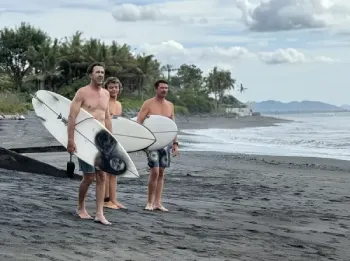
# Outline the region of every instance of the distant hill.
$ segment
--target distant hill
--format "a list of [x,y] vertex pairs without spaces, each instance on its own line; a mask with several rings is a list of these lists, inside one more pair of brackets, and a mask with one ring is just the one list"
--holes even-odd
[[348,104],[343,104],[345,105],[341,105],[340,107],[346,110],[350,110],[350,105]]
[[284,103],[279,101],[269,100],[268,101],[256,102],[251,104],[252,108],[254,112],[258,112],[281,113],[305,112],[334,112],[345,111],[350,110],[350,108],[341,107],[330,104],[317,101],[303,101],[299,102],[295,101]]

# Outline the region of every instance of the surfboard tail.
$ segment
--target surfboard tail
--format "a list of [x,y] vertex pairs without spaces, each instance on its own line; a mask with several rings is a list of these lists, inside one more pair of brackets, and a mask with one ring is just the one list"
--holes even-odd
[[125,175],[132,170],[134,171],[134,165],[129,156],[124,149],[110,133],[106,130],[103,129],[97,133],[95,137],[95,143],[99,151],[99,152],[96,158],[96,162],[98,167],[102,170],[110,174],[120,176]]

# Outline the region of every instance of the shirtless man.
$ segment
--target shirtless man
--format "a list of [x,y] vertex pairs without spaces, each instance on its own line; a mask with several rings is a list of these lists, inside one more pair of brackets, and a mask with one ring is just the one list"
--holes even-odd
[[[172,143],[162,149],[154,151],[148,151],[148,165],[150,168],[150,174],[148,182],[148,200],[145,209],[150,211],[154,210],[169,211],[161,203],[161,198],[164,182],[164,169],[170,167],[170,150],[172,149],[173,156],[178,154],[178,144],[175,137]],[[165,99],[168,91],[168,83],[163,80],[158,80],[155,84],[156,96],[145,101],[142,106],[138,115],[137,120],[138,123],[142,124],[147,115],[161,115],[169,118],[175,120],[173,104]]]
[[[81,88],[77,91],[71,105],[68,120],[68,144],[67,148],[68,152],[72,153],[79,150],[79,147],[76,147],[74,140],[74,127],[76,118],[80,108],[84,108],[86,110],[104,125],[105,125],[108,130],[112,131],[112,124],[109,109],[109,99],[110,99],[108,91],[102,88],[104,77],[104,67],[99,63],[93,63],[88,68],[87,72],[91,80],[89,85]],[[96,212],[95,221],[107,225],[111,224],[104,216],[103,210],[105,186],[105,178],[106,174],[102,171],[94,167],[79,159],[80,170],[84,173],[79,189],[79,195],[78,206],[76,212],[81,219],[93,219],[87,212],[85,206],[85,199],[89,187],[93,181],[95,174],[96,176]]]
[[[110,77],[105,81],[104,86],[110,95],[109,104],[109,109],[111,117],[118,116],[122,114],[122,107],[121,103],[117,99],[119,94],[120,94],[122,87],[121,83],[118,78],[114,77]],[[121,203],[117,201],[116,195],[117,185],[117,179],[115,175],[111,175],[107,173],[105,187],[105,191],[104,206],[108,208],[117,209],[126,209]]]

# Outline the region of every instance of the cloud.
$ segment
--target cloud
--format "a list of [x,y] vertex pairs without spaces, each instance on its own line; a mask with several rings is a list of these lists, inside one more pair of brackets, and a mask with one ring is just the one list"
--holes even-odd
[[259,59],[263,62],[267,64],[294,64],[298,63],[315,62],[334,62],[338,61],[329,57],[323,56],[308,57],[303,53],[295,49],[291,48],[286,48],[288,49],[279,49],[275,51],[271,52],[260,52],[258,55]]
[[205,25],[209,24],[209,19],[217,21],[216,16],[213,17],[214,12],[213,11],[215,1],[207,1],[206,3],[202,2],[200,10],[198,10],[198,1],[194,0],[184,0],[180,1],[162,1],[151,3],[143,3],[142,5],[133,3],[127,3],[115,5],[112,12],[113,17],[118,21],[127,22],[150,21],[154,22],[159,21],[180,25],[180,24],[195,25]]
[[209,0],[198,2],[198,0],[166,0],[162,1],[158,0],[159,1],[149,1],[149,4],[144,1],[125,1],[128,3],[119,3],[113,7],[113,15],[117,21],[129,22],[146,21],[159,21],[171,23],[193,25],[198,25],[210,27],[216,27],[214,28],[225,26],[230,27],[233,25],[238,23],[237,18],[239,18],[239,11],[235,5],[232,5],[232,1],[228,1],[224,3],[220,3],[224,0]]
[[180,65],[182,62],[187,56],[188,59],[186,60],[190,61],[191,55],[190,50],[186,49],[183,45],[177,42],[171,40],[169,41],[163,42],[159,44],[149,44],[147,43],[140,46],[137,50],[139,53],[143,52],[147,54],[151,54],[156,56],[158,60],[164,61],[164,60],[168,63],[174,63],[178,65]]
[[350,14],[349,1],[341,0],[278,0],[260,1],[254,5],[247,0],[238,0],[237,7],[241,10],[242,14],[241,18],[243,22],[251,31],[264,32],[305,29],[324,28],[328,26],[337,25],[346,21],[349,20]]
[[70,0],[72,1],[66,0],[51,1],[41,0],[33,0],[29,1],[21,0],[16,0],[12,1],[2,1],[0,12],[28,13],[32,13],[36,12],[39,13],[43,13],[50,10],[58,8],[75,9],[81,9],[102,10],[108,10],[111,6],[110,1],[106,0]]
[[253,52],[243,47],[237,46],[225,47],[227,48],[217,46],[207,47],[185,48],[182,44],[172,40],[157,44],[144,44],[136,51],[139,53],[153,54],[162,61],[166,63],[170,63],[178,66],[184,63],[207,64],[222,64],[227,67],[233,68],[237,63],[238,61],[256,59],[268,65],[285,64],[297,64],[314,62],[315,63],[327,63],[336,62],[339,60],[322,55],[308,56],[298,50],[291,48],[282,49],[280,48],[274,51],[268,52]]
[[225,48],[216,46],[206,47],[185,48],[182,44],[172,40],[157,44],[145,44],[140,46],[138,52],[142,53],[153,54],[158,58],[169,63],[174,63],[178,65],[188,62],[189,63],[198,63],[199,61],[206,62],[213,64],[219,62],[224,63],[232,63],[236,60],[252,57],[252,55],[246,48],[238,46],[233,46]]
[[167,17],[161,13],[159,9],[155,6],[143,5],[145,6],[140,6],[132,4],[123,4],[121,5],[115,6],[112,12],[113,17],[118,21],[137,21],[162,20]]

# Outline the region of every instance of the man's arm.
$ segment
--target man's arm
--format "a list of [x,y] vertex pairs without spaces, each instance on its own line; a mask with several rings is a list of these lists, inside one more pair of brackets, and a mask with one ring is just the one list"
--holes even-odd
[[[175,117],[174,106],[171,102],[170,104],[172,108],[172,112],[170,117],[175,123]],[[173,143],[174,144],[178,144],[177,141],[177,134],[174,138]]]
[[[112,119],[109,108],[109,102],[107,103],[107,107],[105,113],[105,126],[112,134]],[[108,92],[107,91],[108,97],[108,101],[109,101],[109,96],[110,96]]]
[[75,95],[71,103],[70,110],[68,117],[68,122],[67,126],[68,132],[68,141],[74,141],[74,137],[75,121],[78,114],[80,110],[81,106],[83,102],[83,98],[82,91],[80,88]]
[[137,121],[139,124],[143,124],[144,121],[149,111],[149,107],[147,106],[149,106],[147,101],[145,101],[142,106],[139,113],[138,114]]

